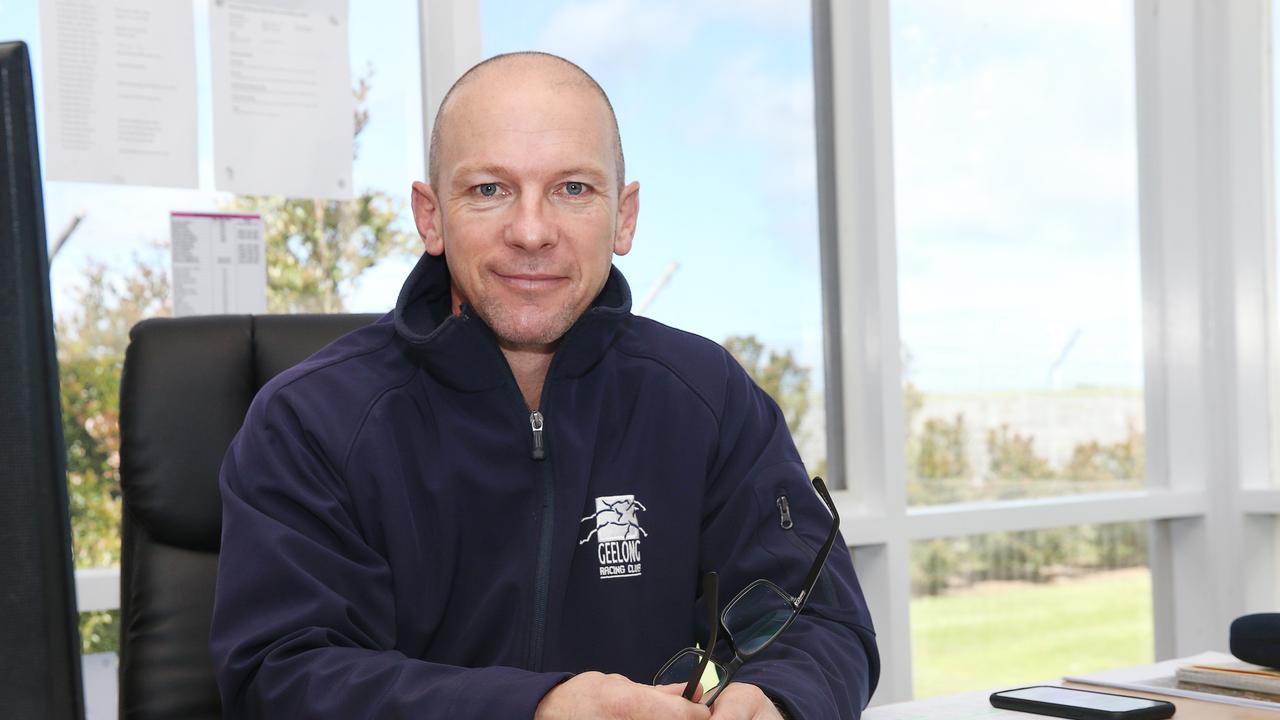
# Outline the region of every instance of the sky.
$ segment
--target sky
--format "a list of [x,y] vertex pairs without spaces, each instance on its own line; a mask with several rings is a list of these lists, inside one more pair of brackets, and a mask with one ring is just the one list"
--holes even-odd
[[1031,3],[1009,0],[958,3],[898,0],[892,3],[893,87],[900,312],[903,342],[911,351],[913,376],[926,388],[1012,388],[1050,385],[1051,369],[1071,344],[1057,374],[1058,386],[1092,385],[1141,387],[1141,332],[1132,4],[1110,0],[1080,0],[1070,3]]
[[[1079,386],[1142,387],[1132,3],[1102,0],[1056,3],[1009,0],[891,0],[892,88],[900,328],[912,382],[932,393],[976,393]],[[812,54],[807,3],[784,0],[622,0],[529,2],[481,0],[481,37],[485,56],[517,49],[547,49],[575,60],[601,81],[618,111],[630,178],[641,181],[641,215],[633,254],[618,260],[639,301],[673,261],[679,268],[645,314],[719,341],[732,334],[755,334],[772,347],[793,350],[821,383],[822,345],[812,98]],[[195,0],[200,191],[46,182],[49,235],[55,236],[78,209],[88,216],[52,269],[56,312],[63,312],[83,266],[91,258],[119,266],[168,236],[170,210],[211,210],[225,197],[213,191],[207,4]],[[410,182],[424,176],[416,0],[385,0],[351,11],[350,53],[353,77],[373,68],[369,127],[361,137],[355,187],[379,189],[406,200]],[[375,312],[389,308],[411,261],[389,262],[371,272],[351,296],[350,310]],[[36,0],[0,0],[0,36],[28,40],[39,64],[38,10]]]

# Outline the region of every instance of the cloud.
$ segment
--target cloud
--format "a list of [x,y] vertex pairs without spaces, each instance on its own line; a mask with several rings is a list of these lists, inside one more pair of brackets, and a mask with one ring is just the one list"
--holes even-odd
[[1081,254],[1068,247],[1047,248],[1026,244],[983,253],[960,237],[953,244],[929,249],[927,263],[901,274],[899,287],[902,341],[913,352],[913,374],[920,386],[943,391],[962,389],[995,390],[1038,386],[1068,339],[1077,329],[1083,333],[1062,373],[1065,384],[1088,383],[1141,385],[1142,359],[1141,304],[1137,247],[1121,249],[1106,255]]
[[700,0],[693,2],[670,0],[569,0],[556,9],[538,36],[538,48],[553,48],[589,68],[644,67],[656,57],[684,48],[709,29],[733,29],[788,34],[799,32],[808,33],[811,20],[808,3],[798,3],[793,0]]
[[953,0],[894,0],[891,4],[891,11],[895,19],[923,20],[952,31],[964,31],[964,26],[995,27],[1019,34],[1030,32],[1040,35],[1046,31],[1101,33],[1112,33],[1121,31],[1126,20],[1131,21],[1133,12],[1132,3],[1117,2],[1113,0],[1074,0],[1070,2],[1028,2],[1024,0],[966,0],[960,3]]
[[783,29],[789,32],[802,28],[807,31],[811,24],[810,3],[793,0],[702,0],[698,5],[705,9],[710,20],[718,21],[733,20],[775,30]]
[[1137,210],[1136,135],[1131,7],[1099,2],[1048,4],[993,0],[959,3],[901,0],[892,6],[893,100],[901,336],[913,354],[913,375],[917,384],[932,390],[993,390],[1040,386],[1068,339],[1078,330],[1081,335],[1062,371],[1064,383],[1142,385],[1142,342]]
[[815,181],[813,89],[811,75],[789,75],[770,66],[761,52],[746,51],[725,61],[713,71],[702,115],[704,121],[697,131],[703,140],[718,137],[742,144],[743,148],[756,148],[768,157],[774,181],[781,187],[812,189]]
[[[1132,34],[1122,37],[1115,30],[1125,25],[1123,10],[1083,12],[1033,4],[1047,13],[1042,17],[1023,9],[1006,16],[995,12],[980,20],[948,4],[949,11],[917,19],[910,11],[894,21],[894,122],[898,229],[904,237],[946,233],[978,235],[994,240],[1024,242],[1055,237],[1046,227],[1073,228],[1076,243],[1108,242],[1119,232],[1136,240],[1137,169]],[[1007,8],[1003,0],[991,0],[982,8]],[[1039,29],[1030,38],[1021,34],[1031,25]]]
[[654,55],[669,52],[686,44],[704,18],[699,12],[682,11],[681,6],[668,2],[642,2],[638,0],[602,0],[595,2],[567,2],[554,12],[538,37],[537,46],[569,57],[593,72],[646,61]]
[[711,148],[735,158],[752,158],[753,175],[736,178],[740,190],[750,203],[768,206],[763,237],[779,238],[788,245],[799,263],[817,268],[818,244],[814,116],[812,78],[807,69],[797,76],[793,68],[778,67],[764,51],[749,49],[723,59],[710,71],[705,93],[690,112],[683,131],[690,147]]

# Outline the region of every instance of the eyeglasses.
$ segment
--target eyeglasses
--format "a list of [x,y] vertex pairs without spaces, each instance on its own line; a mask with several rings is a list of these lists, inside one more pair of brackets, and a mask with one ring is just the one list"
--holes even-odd
[[[811,482],[832,515],[833,522],[825,542],[817,554],[799,594],[794,597],[767,579],[755,580],[734,596],[725,607],[723,613],[718,612],[718,575],[712,571],[703,577],[703,597],[708,613],[709,638],[704,650],[692,647],[677,652],[654,677],[653,685],[685,683],[683,698],[692,701],[700,684],[704,690],[703,702],[709,707],[745,662],[763,651],[792,624],[801,612],[814,589],[822,569],[836,540],[839,528],[839,515],[822,479],[816,476]],[[713,656],[721,627],[733,656],[727,663],[720,663]]]

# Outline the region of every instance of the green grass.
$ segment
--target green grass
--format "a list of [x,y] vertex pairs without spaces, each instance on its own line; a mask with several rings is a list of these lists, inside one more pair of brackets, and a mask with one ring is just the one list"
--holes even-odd
[[911,609],[914,691],[917,698],[980,689],[1014,686],[1117,667],[1153,662],[1153,633],[1149,571],[1139,569],[1094,574],[1081,579],[1042,584],[1020,583],[995,583],[945,596],[914,598]]

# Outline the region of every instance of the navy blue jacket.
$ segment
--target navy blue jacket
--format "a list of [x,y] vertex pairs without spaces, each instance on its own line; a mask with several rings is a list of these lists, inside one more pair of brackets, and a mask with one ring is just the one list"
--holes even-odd
[[[273,380],[258,394],[224,460],[221,477],[223,529],[211,646],[227,718],[530,718],[544,694],[577,671],[615,672],[645,684],[672,654],[706,637],[704,612],[697,603],[702,572],[719,571],[723,601],[755,578],[768,578],[794,595],[832,521],[811,486],[778,408],[720,345],[630,314],[630,290],[616,268],[592,306],[563,338],[549,369],[538,417],[530,413],[490,329],[467,306],[453,316],[445,261],[425,255],[406,282],[393,314],[350,334]],[[847,551],[840,541],[805,612],[764,654],[746,663],[735,680],[759,685],[798,719],[856,718],[874,690],[879,667],[871,621]],[[784,530],[776,499],[787,495],[794,526]]]

